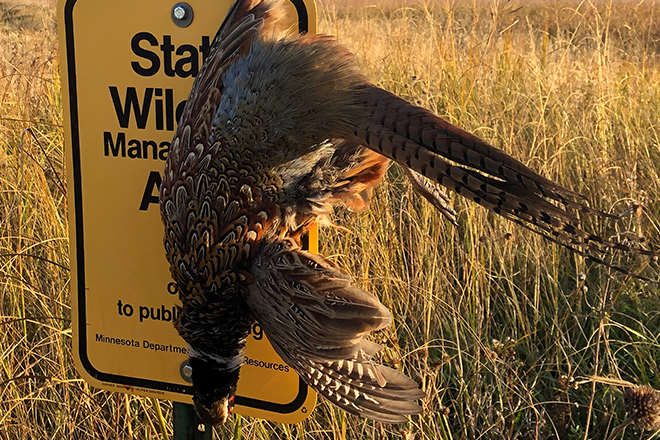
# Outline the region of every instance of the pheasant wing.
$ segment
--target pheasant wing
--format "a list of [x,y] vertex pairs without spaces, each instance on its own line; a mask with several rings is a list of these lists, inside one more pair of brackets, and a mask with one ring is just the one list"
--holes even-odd
[[350,284],[350,276],[322,257],[301,250],[292,239],[278,239],[263,244],[251,267],[254,280],[245,296],[247,304],[267,335],[276,352],[314,389],[345,411],[386,423],[401,423],[407,421],[406,415],[421,413],[421,408],[411,401],[424,397],[416,382],[397,371],[379,364],[371,359],[372,354],[380,349],[379,345],[365,339],[370,332],[391,324],[390,312],[372,295]]

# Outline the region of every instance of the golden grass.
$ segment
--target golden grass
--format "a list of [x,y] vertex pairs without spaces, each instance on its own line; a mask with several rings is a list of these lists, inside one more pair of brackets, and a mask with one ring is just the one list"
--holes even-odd
[[[405,370],[426,389],[425,413],[404,426],[388,426],[345,415],[324,402],[304,423],[287,426],[246,418],[215,431],[218,438],[231,438],[238,422],[244,439],[335,438],[475,439],[526,438],[605,438],[625,417],[619,380],[660,387],[660,303],[658,289],[590,263],[454,196],[460,226],[452,227],[414,193],[394,166],[367,213],[338,212],[336,218],[353,232],[322,231],[322,250],[352,272],[358,285],[378,294],[396,317],[393,327],[376,335],[385,347],[382,360]],[[419,5],[394,1],[380,4],[320,1],[320,30],[335,35],[357,55],[361,68],[373,81],[485,138],[546,175],[586,195],[593,207],[620,213],[632,202],[644,203],[644,213],[616,223],[588,222],[590,230],[621,240],[631,240],[634,234],[648,237],[644,245],[660,249],[660,69],[660,6],[656,1],[578,2],[440,1]],[[97,391],[78,379],[72,365],[62,135],[62,118],[53,2],[23,5],[0,3],[0,232],[0,438],[159,438],[158,416],[150,400]],[[607,256],[608,260],[657,278],[657,266],[645,269],[644,260]],[[630,426],[620,438],[640,438],[641,432]],[[171,405],[161,401],[164,418],[171,418]]]

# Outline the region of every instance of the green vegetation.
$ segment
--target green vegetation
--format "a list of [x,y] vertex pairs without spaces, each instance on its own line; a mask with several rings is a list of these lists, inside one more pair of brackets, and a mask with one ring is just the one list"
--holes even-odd
[[[660,298],[657,285],[647,284],[591,263],[455,196],[460,226],[452,227],[409,187],[399,170],[393,166],[384,184],[375,192],[371,209],[364,213],[337,212],[335,220],[352,231],[323,230],[321,249],[354,275],[357,285],[377,294],[393,312],[395,325],[375,336],[385,347],[381,358],[418,380],[427,392],[423,415],[402,426],[382,425],[347,415],[324,402],[307,421],[289,427],[244,417],[216,430],[217,438],[232,438],[236,427],[245,439],[334,438],[473,439],[605,439],[625,418],[621,383],[630,382],[660,388]],[[660,5],[655,1],[580,2],[567,0],[506,2],[444,1],[422,7],[389,2],[380,6],[325,0],[319,4],[321,32],[333,34],[356,54],[363,71],[375,82],[481,136],[548,177],[584,194],[593,207],[617,213],[639,202],[645,209],[619,222],[589,221],[586,229],[616,240],[660,250]],[[158,414],[171,421],[170,403],[94,390],[79,379],[72,365],[67,230],[62,118],[54,3],[0,4],[0,439],[161,438]],[[657,279],[657,264],[638,258],[607,255],[607,260]],[[652,434],[630,425],[619,438],[648,438]],[[634,236],[647,237],[640,245]]]

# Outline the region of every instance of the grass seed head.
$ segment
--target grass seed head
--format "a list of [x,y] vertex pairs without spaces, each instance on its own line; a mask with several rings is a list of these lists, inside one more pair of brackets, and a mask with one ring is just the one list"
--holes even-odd
[[632,388],[629,388],[624,391],[624,406],[628,415],[628,418],[632,419],[635,424],[644,430],[660,430],[660,392],[649,386],[644,385]]

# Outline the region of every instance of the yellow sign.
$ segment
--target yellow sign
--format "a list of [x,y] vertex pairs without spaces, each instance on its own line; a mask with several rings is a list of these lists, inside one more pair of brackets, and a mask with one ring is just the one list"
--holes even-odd
[[[176,123],[193,82],[220,24],[232,4],[231,0],[192,0],[182,3],[153,0],[60,0],[58,7],[66,131],[75,362],[81,375],[95,387],[190,403],[192,391],[185,344],[173,327],[177,312],[178,292],[170,277],[163,246],[163,232],[158,203],[158,186]],[[292,424],[305,418],[315,406],[316,394],[276,355],[257,324],[250,335],[237,392],[235,412]],[[305,32],[316,33],[316,8],[313,0],[291,0],[292,25]]]

